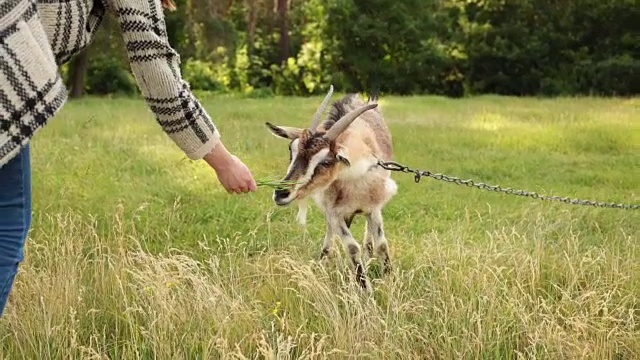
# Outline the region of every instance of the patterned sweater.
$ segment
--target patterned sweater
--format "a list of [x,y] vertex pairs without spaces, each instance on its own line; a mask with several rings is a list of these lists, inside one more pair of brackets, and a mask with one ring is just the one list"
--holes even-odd
[[13,158],[28,141],[54,116],[67,100],[67,91],[57,68],[90,44],[96,31],[107,11],[112,12],[118,20],[127,51],[132,72],[146,102],[163,130],[190,159],[199,159],[211,151],[220,139],[220,135],[210,118],[181,76],[179,66],[180,57],[169,44],[160,0],[0,0],[0,167]]

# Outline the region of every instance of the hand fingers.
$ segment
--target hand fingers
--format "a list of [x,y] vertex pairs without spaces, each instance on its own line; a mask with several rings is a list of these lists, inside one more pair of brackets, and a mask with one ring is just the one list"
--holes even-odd
[[237,185],[228,184],[230,185],[225,186],[225,188],[228,194],[236,194],[242,191],[241,190]]
[[237,181],[232,181],[232,183],[225,186],[225,188],[229,194],[238,194],[256,191],[257,189],[257,185],[250,173],[249,175],[244,177],[244,179]]
[[252,192],[257,190],[257,186],[255,181],[251,175],[250,173],[247,180],[246,178],[239,190],[243,193]]
[[255,179],[254,180],[253,176],[249,170],[247,169],[248,174],[247,175],[248,178],[247,179],[245,182],[246,185],[248,189],[248,191],[256,191],[257,189],[257,187]]
[[256,190],[256,186],[254,182],[246,182],[244,186],[243,187],[243,192],[252,192]]

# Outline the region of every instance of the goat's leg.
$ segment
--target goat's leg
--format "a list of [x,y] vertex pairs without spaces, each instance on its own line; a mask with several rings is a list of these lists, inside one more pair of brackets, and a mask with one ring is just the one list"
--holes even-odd
[[331,220],[335,229],[337,229],[339,235],[355,269],[355,273],[356,279],[361,287],[367,291],[371,291],[371,286],[365,273],[365,268],[361,258],[360,246],[353,236],[344,218],[338,217],[333,217]]
[[363,242],[364,251],[363,258],[363,262],[366,264],[374,255],[373,251],[374,243],[374,239],[373,232],[369,229],[370,227],[368,217],[367,218],[367,224],[365,228],[365,230]]
[[[365,250],[364,255],[363,263],[367,263],[368,259],[373,256],[373,239],[370,235],[365,228],[365,235],[363,245]],[[357,214],[362,213],[359,211],[357,211],[348,216],[344,217],[347,228],[350,229],[354,219]]]
[[[326,232],[321,252],[320,259],[323,259],[329,255],[332,243],[332,239],[336,232],[330,217],[332,215],[326,214]],[[352,223],[355,216],[355,214],[353,214],[344,218],[346,226],[350,229]]]
[[386,274],[391,271],[391,262],[388,250],[388,245],[383,226],[383,218],[381,209],[376,209],[367,215],[367,234],[373,238],[375,251],[381,259],[383,266],[383,273]]
[[321,261],[326,259],[330,252],[332,243],[333,236],[335,235],[335,228],[331,218],[327,214],[326,223],[326,231],[321,251],[320,258]]

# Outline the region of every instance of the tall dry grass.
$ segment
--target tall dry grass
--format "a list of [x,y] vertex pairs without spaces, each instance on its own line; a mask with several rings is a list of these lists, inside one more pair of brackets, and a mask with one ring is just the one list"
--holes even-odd
[[[250,255],[239,239],[220,239],[229,251],[223,254],[203,245],[193,254],[176,251],[154,255],[139,247],[136,228],[119,213],[115,216],[111,233],[105,237],[97,236],[94,221],[70,213],[50,219],[50,232],[30,241],[28,255],[11,298],[11,304],[2,323],[2,358],[49,359],[206,359],[315,359],[320,358],[429,359],[476,358],[631,359],[640,356],[639,290],[640,266],[637,261],[640,245],[628,235],[617,238],[619,252],[582,243],[577,233],[550,244],[547,230],[554,227],[542,217],[523,234],[508,228],[486,234],[486,244],[469,244],[455,231],[443,234],[431,234],[401,251],[411,252],[416,259],[413,267],[401,266],[391,277],[375,280],[376,292],[372,299],[362,294],[351,279],[346,260],[340,251],[327,266],[281,252]],[[560,220],[571,223],[570,214]]]

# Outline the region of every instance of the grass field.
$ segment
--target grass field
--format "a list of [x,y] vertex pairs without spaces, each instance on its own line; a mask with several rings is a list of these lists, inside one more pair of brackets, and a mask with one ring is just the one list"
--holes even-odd
[[[187,160],[159,129],[142,101],[135,99],[86,99],[69,103],[33,142],[34,219],[25,258],[0,327],[0,357],[10,359],[165,359],[258,358],[273,359],[328,358],[410,359],[512,358],[569,359],[637,359],[640,355],[640,211],[606,209],[547,202],[460,186],[425,178],[417,185],[410,174],[394,173],[400,192],[383,211],[395,273],[383,279],[371,268],[375,291],[370,299],[360,293],[354,283],[339,240],[336,255],[325,268],[317,262],[325,223],[317,209],[311,209],[306,229],[295,224],[296,207],[278,208],[272,202],[269,187],[241,196],[226,194],[207,165]],[[394,136],[396,160],[417,168],[541,193],[612,202],[640,203],[640,101],[636,99],[521,99],[485,96],[457,101],[435,97],[383,98],[380,104]],[[263,122],[307,126],[320,98],[255,99],[206,98],[203,105],[212,113],[229,149],[243,158],[258,179],[282,177],[287,165],[287,144],[269,134]],[[363,236],[363,219],[356,219],[352,228],[358,240]]]

